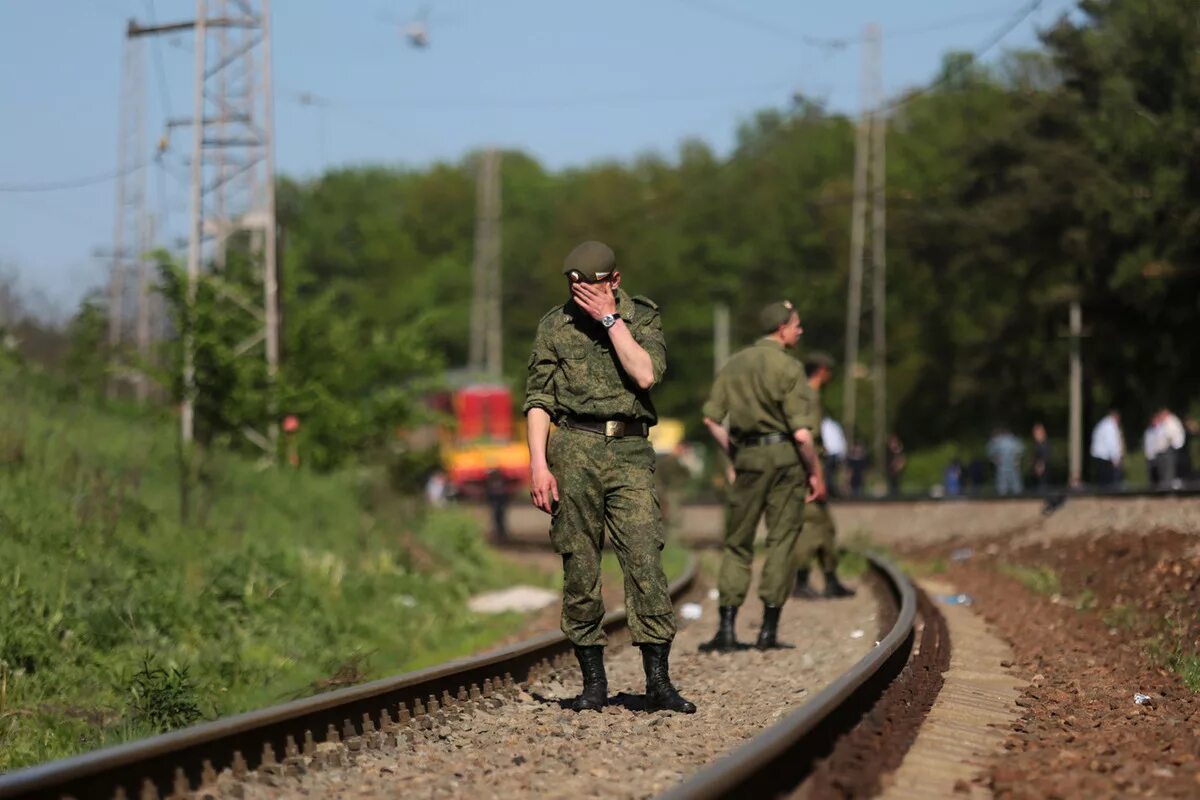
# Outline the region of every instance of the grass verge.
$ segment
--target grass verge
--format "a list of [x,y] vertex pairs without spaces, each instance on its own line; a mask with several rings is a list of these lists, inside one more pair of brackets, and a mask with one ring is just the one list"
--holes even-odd
[[521,615],[473,615],[464,602],[474,592],[511,584],[511,567],[490,556],[471,517],[455,512],[428,513],[415,503],[379,502],[373,475],[358,470],[326,475],[271,468],[213,450],[207,456],[200,512],[189,526],[180,524],[174,422],[123,409],[105,411],[58,399],[48,388],[0,377],[0,703],[0,770],[6,770],[434,663],[481,648],[517,628]]

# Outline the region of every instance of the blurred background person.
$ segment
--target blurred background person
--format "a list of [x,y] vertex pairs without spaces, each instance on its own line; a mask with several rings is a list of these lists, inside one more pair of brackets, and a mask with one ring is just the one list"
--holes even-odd
[[485,481],[485,496],[491,512],[492,522],[492,538],[494,543],[502,545],[508,543],[509,536],[507,528],[507,509],[511,499],[512,487],[499,469],[492,468],[488,471]]
[[1164,406],[1156,414],[1156,426],[1159,432],[1158,438],[1160,448],[1156,460],[1158,484],[1161,488],[1178,488],[1182,485],[1183,465],[1186,442],[1186,433],[1180,418]]
[[1020,467],[1021,457],[1024,451],[1024,444],[1005,427],[998,427],[986,447],[987,454],[995,468],[995,490],[998,495],[1009,495],[1022,493],[1023,489]]
[[1051,454],[1046,430],[1043,424],[1039,422],[1034,424],[1032,431],[1033,449],[1031,467],[1031,476],[1034,487],[1038,492],[1044,492],[1048,486]]
[[978,494],[982,492],[985,487],[987,479],[987,468],[986,463],[983,458],[976,456],[970,461],[967,467],[967,480],[969,483],[969,494]]
[[822,419],[821,426],[821,437],[825,444],[826,454],[825,458],[826,462],[827,490],[832,497],[841,494],[840,475],[842,466],[845,462],[847,455],[847,444],[843,428],[838,422],[827,416]]
[[1159,424],[1159,413],[1155,412],[1149,419],[1143,435],[1142,446],[1146,464],[1148,484],[1152,487],[1159,485],[1160,481],[1160,456],[1164,449],[1164,442],[1161,428]]
[[963,466],[961,460],[955,456],[950,462],[944,470],[943,482],[945,495],[951,497],[960,495],[962,490]]
[[848,472],[850,494],[856,497],[861,496],[866,472],[870,464],[870,458],[865,444],[857,439],[848,451],[846,461]]
[[888,494],[894,496],[900,493],[903,475],[906,468],[907,462],[903,444],[896,434],[891,434],[888,438],[886,448],[886,467]]
[[1121,472],[1125,453],[1125,443],[1120,427],[1120,413],[1115,409],[1110,409],[1106,415],[1099,421],[1093,429],[1089,452],[1091,461],[1093,483],[1104,489],[1114,488],[1120,484],[1122,476]]
[[426,482],[424,490],[426,500],[431,507],[440,508],[446,506],[447,481],[446,474],[440,470],[434,470],[429,476]]

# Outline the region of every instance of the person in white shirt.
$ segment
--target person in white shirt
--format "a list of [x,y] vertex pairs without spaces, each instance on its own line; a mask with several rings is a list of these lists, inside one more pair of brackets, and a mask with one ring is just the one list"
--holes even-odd
[[1120,427],[1120,415],[1117,410],[1111,409],[1094,427],[1091,440],[1090,452],[1094,483],[1103,488],[1113,488],[1120,483],[1122,466],[1125,453],[1125,446]]
[[834,419],[828,416],[823,416],[820,426],[820,433],[825,452],[827,486],[831,491],[838,492],[840,469],[845,460],[847,452],[847,444],[842,426]]
[[1182,452],[1186,442],[1186,436],[1183,424],[1177,416],[1165,407],[1159,410],[1156,416],[1158,451],[1155,456],[1155,463],[1158,485],[1163,488],[1174,488],[1177,482]]

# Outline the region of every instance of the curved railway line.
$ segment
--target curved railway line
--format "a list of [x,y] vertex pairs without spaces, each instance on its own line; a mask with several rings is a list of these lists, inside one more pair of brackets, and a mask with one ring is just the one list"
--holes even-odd
[[[227,769],[223,786],[254,774],[255,781],[284,788],[289,777],[346,766],[346,751],[379,750],[404,744],[478,711],[491,712],[516,698],[539,679],[572,662],[570,643],[557,631],[481,655],[201,725],[176,732],[0,776],[0,798],[229,797],[218,787],[218,774]],[[871,583],[881,589],[890,627],[857,663],[777,722],[670,789],[665,796],[676,799],[789,794],[831,751],[835,742],[859,723],[901,672],[913,653],[918,609],[918,593],[906,577],[887,562],[870,559]],[[696,558],[670,588],[676,603],[697,588]],[[623,610],[606,617],[605,627],[618,642],[625,623]]]

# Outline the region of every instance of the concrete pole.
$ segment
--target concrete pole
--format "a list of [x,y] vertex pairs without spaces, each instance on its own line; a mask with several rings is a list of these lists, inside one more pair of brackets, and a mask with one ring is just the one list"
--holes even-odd
[[730,308],[726,303],[717,303],[714,307],[714,340],[713,347],[714,359],[713,372],[714,378],[731,356],[731,331]]
[[845,379],[843,397],[843,424],[848,443],[853,443],[856,437],[857,387],[856,367],[858,360],[861,316],[864,242],[865,238],[867,189],[870,138],[869,97],[866,92],[871,80],[871,60],[874,49],[867,45],[864,49],[862,87],[862,111],[858,122],[855,151],[854,180],[854,194],[852,212],[845,345]]
[[886,179],[885,171],[886,118],[882,110],[881,58],[882,37],[879,28],[873,25],[868,28],[873,34],[869,45],[873,50],[872,91],[873,109],[871,114],[872,128],[872,222],[871,227],[873,294],[873,392],[874,458],[877,465],[885,464],[885,444],[888,426],[886,359],[887,353],[886,330]]
[[273,446],[271,456],[275,455],[275,444],[278,438],[278,413],[276,388],[280,359],[276,208],[274,179],[273,116],[270,4],[269,0],[262,0],[261,11],[262,49],[263,135],[265,172],[264,183],[266,218],[263,231],[264,243],[264,313],[266,362],[270,419],[268,423],[268,437]]
[[[193,136],[191,170],[191,217],[187,265],[186,307],[188,316],[193,317],[200,271],[203,217],[203,156],[207,35],[207,10],[205,0],[196,0],[194,77]],[[185,455],[194,439],[195,366],[194,361],[195,337],[193,327],[194,319],[190,319],[184,329],[183,346],[183,396],[181,406],[180,425],[181,440]]]
[[1082,406],[1082,368],[1081,353],[1082,319],[1081,305],[1078,299],[1071,300],[1069,315],[1070,357],[1069,418],[1069,485],[1073,487],[1082,484],[1082,439],[1083,435]]

